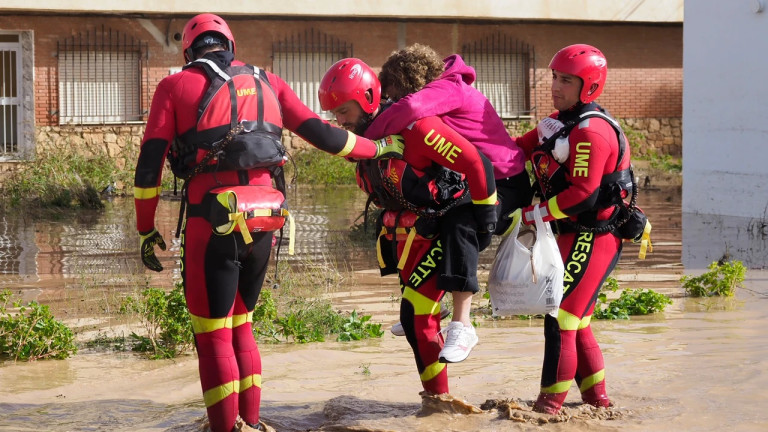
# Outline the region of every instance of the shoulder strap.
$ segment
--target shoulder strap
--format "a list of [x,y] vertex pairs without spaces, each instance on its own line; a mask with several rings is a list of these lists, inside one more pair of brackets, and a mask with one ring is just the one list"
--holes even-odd
[[566,122],[562,128],[538,147],[551,155],[554,148],[555,143],[557,139],[568,135],[572,129],[582,121],[591,118],[598,117],[607,121],[614,129],[617,135],[619,144],[619,149],[615,171],[618,170],[626,150],[626,142],[624,138],[624,134],[618,122],[608,115],[601,111],[590,110],[581,114],[577,119]]

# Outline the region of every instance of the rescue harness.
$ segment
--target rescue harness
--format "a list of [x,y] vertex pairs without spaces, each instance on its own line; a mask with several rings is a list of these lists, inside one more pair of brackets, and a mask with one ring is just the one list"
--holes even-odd
[[[184,68],[198,67],[204,71],[211,82],[199,105],[197,127],[179,136],[172,145],[168,158],[175,177],[183,180],[181,191],[182,196],[176,233],[176,238],[180,235],[184,217],[202,217],[209,221],[215,234],[227,235],[235,231],[240,232],[246,244],[252,243],[251,232],[279,230],[282,241],[285,219],[289,220],[289,255],[294,253],[295,227],[292,215],[285,206],[286,184],[283,167],[290,156],[282,144],[282,118],[278,99],[264,72],[252,65],[231,65],[222,70],[215,62],[202,58],[189,63]],[[247,175],[239,175],[241,184],[215,188],[207,193],[200,204],[190,204],[188,198],[188,182],[198,174],[231,171],[243,172],[252,169],[267,169],[274,183],[274,188],[270,185],[248,185]],[[238,122],[238,92],[244,92],[256,98],[256,120],[245,120]],[[249,89],[250,81],[242,81],[242,76],[250,76],[254,86]],[[222,124],[222,117],[228,115],[230,122]],[[265,112],[270,112],[270,122],[265,118]],[[281,241],[275,256],[279,256]]]
[[[605,113],[603,109],[598,107],[599,110],[591,110],[583,112],[576,118],[565,122],[563,127],[537,147],[537,150],[543,151],[551,157],[557,138],[567,137],[572,129],[581,122],[587,119],[598,117],[608,122],[617,134],[619,146],[616,166],[613,172],[603,175],[601,181],[595,206],[595,210],[599,210],[617,206],[609,219],[602,221],[596,219],[596,211],[590,211],[579,214],[576,221],[569,219],[559,219],[556,224],[565,224],[565,231],[573,231],[597,233],[615,232],[619,237],[641,243],[641,259],[645,257],[645,248],[652,252],[652,246],[650,242],[650,234],[651,226],[642,210],[637,205],[638,189],[631,164],[627,169],[618,170],[622,161],[627,147],[625,136],[617,121]],[[541,189],[545,199],[548,199],[547,194],[555,195],[561,191],[548,185],[548,180],[542,176],[537,176],[542,185]],[[629,202],[624,201],[629,196]]]

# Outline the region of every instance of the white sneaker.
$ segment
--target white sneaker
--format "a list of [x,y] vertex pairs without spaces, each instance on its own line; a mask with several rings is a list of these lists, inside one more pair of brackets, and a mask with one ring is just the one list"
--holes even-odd
[[445,334],[445,344],[439,355],[439,361],[442,363],[454,363],[463,361],[468,357],[473,347],[477,344],[478,340],[474,326],[465,327],[463,323],[455,321],[451,321],[441,332]]
[[[405,332],[401,322],[397,322],[392,326],[390,330],[393,335],[398,336],[405,336]],[[440,320],[444,319],[449,316],[451,313],[450,309],[444,308],[441,303],[441,311]]]

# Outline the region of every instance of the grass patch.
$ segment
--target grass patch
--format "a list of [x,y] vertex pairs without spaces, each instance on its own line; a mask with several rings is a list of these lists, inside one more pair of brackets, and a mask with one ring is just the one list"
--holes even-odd
[[290,162],[286,164],[286,179],[290,179],[295,176],[297,183],[311,185],[352,185],[356,184],[355,168],[356,164],[345,159],[316,149],[312,149],[298,152],[292,158],[293,163]]
[[381,337],[384,333],[381,329],[381,324],[370,323],[370,316],[361,316],[356,311],[346,312],[335,310],[328,296],[334,289],[343,284],[347,277],[336,263],[325,260],[321,263],[304,262],[295,267],[283,261],[277,263],[281,282],[271,289],[265,284],[254,312],[254,333],[259,341],[275,343],[286,342],[304,343],[325,341],[327,336],[336,335],[336,341],[349,341]]
[[99,192],[108,186],[117,183],[132,182],[132,171],[118,169],[115,159],[104,152],[88,156],[76,153],[73,149],[66,150],[66,145],[55,150],[37,155],[36,160],[22,163],[20,169],[11,174],[3,183],[2,188],[4,199],[12,206],[22,205],[26,208],[32,206],[68,208],[95,208],[99,209],[103,207]]

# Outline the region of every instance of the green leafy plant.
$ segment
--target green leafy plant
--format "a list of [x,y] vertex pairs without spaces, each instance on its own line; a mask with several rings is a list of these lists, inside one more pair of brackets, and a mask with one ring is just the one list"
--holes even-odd
[[[629,289],[621,292],[619,298],[608,302],[606,292],[600,292],[595,307],[593,315],[594,319],[628,319],[632,315],[645,315],[663,311],[667,305],[672,303],[671,299],[667,296],[649,289]],[[608,277],[603,285],[602,290],[616,292],[619,288],[618,281],[612,277]]]
[[252,320],[253,333],[257,340],[264,342],[276,343],[280,343],[280,334],[277,330],[275,323],[277,322],[278,314],[277,305],[272,290],[268,289],[262,289],[253,313]]
[[74,334],[70,328],[54,318],[47,305],[42,305],[34,301],[23,305],[18,301],[12,303],[15,312],[7,309],[11,296],[11,292],[5,289],[0,295],[0,356],[7,357],[14,361],[23,360],[31,361],[49,358],[60,359],[66,358],[77,353],[77,348],[74,342]]
[[701,297],[722,296],[729,297],[734,295],[735,288],[741,286],[746,276],[746,269],[741,261],[727,261],[723,262],[713,262],[708,267],[708,271],[698,276],[692,276],[686,275],[682,276],[680,280],[687,295],[694,297]]
[[376,324],[368,323],[372,316],[358,316],[357,312],[353,310],[347,320],[342,323],[342,329],[337,338],[337,341],[353,341],[370,338],[379,338],[385,333],[381,328],[381,324]]
[[148,288],[143,291],[139,300],[128,296],[120,310],[124,312],[133,312],[138,314],[141,322],[146,331],[146,336],[132,333],[131,338],[136,342],[132,350],[149,354],[151,359],[173,358],[191,349],[193,342],[193,335],[191,321],[186,305],[181,284],[177,283],[171,291],[167,292],[159,288]]

